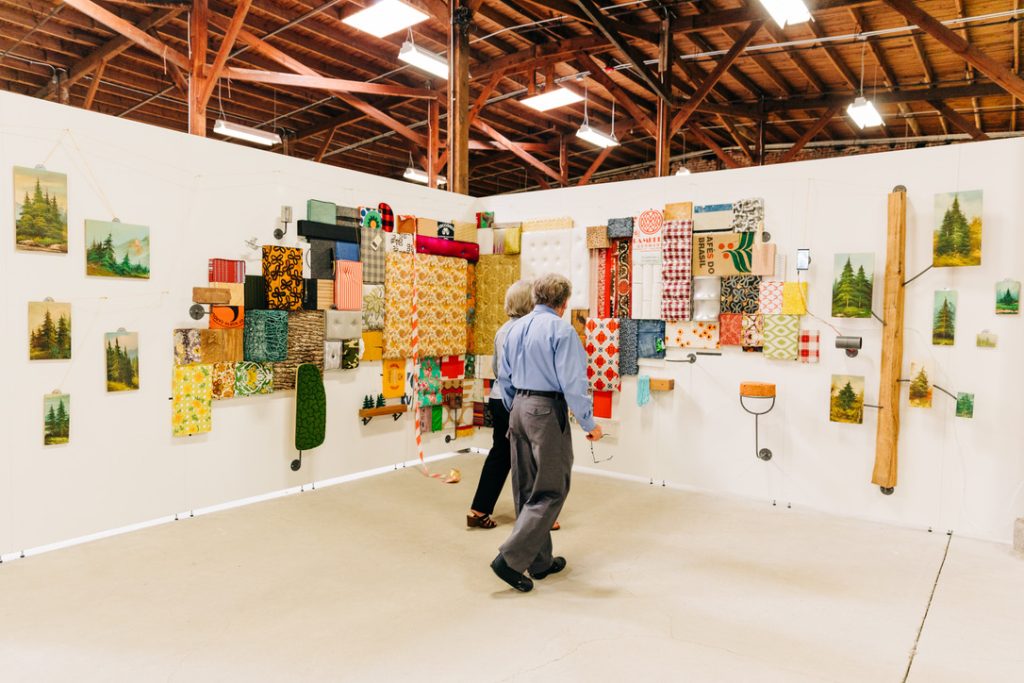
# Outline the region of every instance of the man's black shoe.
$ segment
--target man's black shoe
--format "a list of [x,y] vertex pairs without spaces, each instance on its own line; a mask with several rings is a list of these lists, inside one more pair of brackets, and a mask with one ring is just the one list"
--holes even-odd
[[502,555],[499,553],[490,565],[495,574],[514,589],[521,592],[530,592],[533,588],[533,582],[523,574],[516,571],[508,566]]
[[543,579],[549,575],[557,573],[561,571],[565,568],[567,563],[564,557],[559,556],[554,558],[548,569],[540,572],[531,572],[530,574],[534,579],[539,580]]

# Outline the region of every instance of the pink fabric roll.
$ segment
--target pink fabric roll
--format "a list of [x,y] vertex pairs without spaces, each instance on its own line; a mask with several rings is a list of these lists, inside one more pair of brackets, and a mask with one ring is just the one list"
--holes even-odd
[[416,253],[462,258],[472,262],[479,261],[479,244],[431,237],[420,234],[416,238]]
[[357,261],[335,261],[334,304],[337,310],[361,311],[362,307],[362,263]]

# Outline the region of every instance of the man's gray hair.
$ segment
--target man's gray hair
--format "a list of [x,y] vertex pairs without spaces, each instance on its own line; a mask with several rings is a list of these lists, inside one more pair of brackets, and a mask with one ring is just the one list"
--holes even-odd
[[572,292],[571,282],[565,276],[555,273],[548,273],[537,278],[533,284],[533,302],[537,305],[545,305],[551,308],[556,309],[566,304]]
[[528,280],[519,280],[509,287],[505,294],[504,309],[507,316],[515,318],[521,317],[529,313],[533,309],[532,292],[532,283]]

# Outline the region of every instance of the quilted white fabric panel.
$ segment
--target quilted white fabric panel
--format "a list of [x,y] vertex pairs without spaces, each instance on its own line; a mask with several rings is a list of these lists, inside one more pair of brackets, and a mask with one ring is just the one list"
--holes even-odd
[[493,229],[483,229],[477,231],[477,239],[479,246],[479,255],[492,255],[494,252],[494,233]]
[[569,217],[564,217],[560,218],[538,219],[522,222],[522,232],[553,230],[572,229],[574,225],[573,219]]
[[521,268],[521,278],[532,280],[546,273],[554,272],[568,277],[573,286],[573,292],[569,304],[570,308],[588,308],[589,270],[589,251],[586,245],[586,230],[540,230],[522,233]]

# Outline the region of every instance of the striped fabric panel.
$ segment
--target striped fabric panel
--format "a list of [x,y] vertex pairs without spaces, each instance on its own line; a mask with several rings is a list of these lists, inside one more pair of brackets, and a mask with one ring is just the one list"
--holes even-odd
[[232,260],[228,259],[212,258],[208,263],[209,282],[240,283],[245,283],[245,262],[242,260]]

